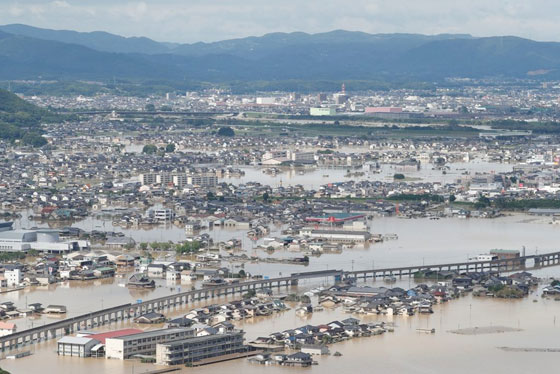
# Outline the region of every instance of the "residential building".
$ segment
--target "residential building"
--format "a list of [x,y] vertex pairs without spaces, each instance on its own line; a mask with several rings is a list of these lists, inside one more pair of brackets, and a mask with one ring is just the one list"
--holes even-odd
[[7,286],[10,287],[17,286],[21,284],[23,280],[23,276],[24,274],[22,265],[6,265],[5,268],[4,276],[6,279]]

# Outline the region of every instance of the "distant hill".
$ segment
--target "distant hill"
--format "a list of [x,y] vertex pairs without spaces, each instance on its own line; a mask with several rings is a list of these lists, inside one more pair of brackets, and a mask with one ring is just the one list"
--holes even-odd
[[169,79],[182,75],[180,71],[175,71],[170,65],[164,68],[146,60],[143,55],[119,53],[100,52],[80,45],[57,42],[4,33],[0,33],[0,79],[4,80],[15,79],[59,78],[66,79],[111,79],[115,77],[126,78],[139,78],[143,77]]
[[169,52],[169,48],[166,44],[157,42],[148,38],[142,37],[124,37],[101,31],[89,32],[79,32],[67,30],[53,30],[40,28],[19,24],[12,24],[0,26],[0,30],[11,34],[40,39],[80,45],[96,50],[104,52],[156,54]]
[[475,38],[469,35],[370,34],[340,30],[320,34],[292,33],[280,33],[208,43],[181,44],[161,43],[145,38],[126,38],[102,32],[85,33],[40,29],[22,25],[0,26],[0,80],[29,79],[92,79],[99,80],[128,79],[140,81],[254,82],[258,81],[281,82],[292,80],[311,81],[332,81],[353,80],[376,81],[436,81],[454,77],[477,78],[529,78],[560,79],[560,43],[545,43],[514,37]]
[[42,122],[50,122],[59,119],[57,115],[51,113],[47,110],[38,107],[5,90],[0,89],[0,139],[11,141],[21,140],[25,144],[36,146],[41,146],[46,144],[46,140],[41,136],[42,132],[41,125]]

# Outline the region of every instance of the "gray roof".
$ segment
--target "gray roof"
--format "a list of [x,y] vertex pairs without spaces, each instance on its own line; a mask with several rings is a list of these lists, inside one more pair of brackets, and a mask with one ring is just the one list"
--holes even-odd
[[91,342],[100,343],[96,340],[91,338],[85,337],[80,337],[66,336],[58,340],[58,343],[72,344],[77,345],[86,345]]
[[29,233],[33,233],[36,231],[22,230],[10,230],[6,231],[0,232],[0,240],[4,239],[13,240],[23,240],[25,234]]

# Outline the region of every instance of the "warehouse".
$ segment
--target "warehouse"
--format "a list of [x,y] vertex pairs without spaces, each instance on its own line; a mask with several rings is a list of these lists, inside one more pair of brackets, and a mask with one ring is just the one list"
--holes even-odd
[[318,229],[308,228],[304,228],[300,230],[300,235],[308,237],[312,239],[321,239],[330,241],[334,242],[349,243],[362,243],[367,241],[371,238],[371,234],[366,231],[356,231],[338,230]]

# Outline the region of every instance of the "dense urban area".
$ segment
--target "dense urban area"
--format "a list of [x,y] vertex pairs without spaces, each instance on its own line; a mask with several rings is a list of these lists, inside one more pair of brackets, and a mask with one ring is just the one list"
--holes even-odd
[[[499,313],[487,312],[474,326],[471,315],[492,305],[540,307],[556,327],[553,303],[560,299],[560,278],[545,268],[560,263],[560,254],[554,246],[560,227],[560,84],[556,82],[503,83],[470,80],[440,88],[357,91],[342,82],[339,92],[235,94],[225,88],[131,96],[108,91],[85,95],[53,95],[0,91],[0,238],[0,365],[16,372],[19,363],[38,356],[77,372],[82,364],[104,371],[99,362],[122,362],[115,372],[124,372],[131,361],[147,372],[237,361],[236,371],[247,366],[328,366],[351,355],[354,340],[374,346],[396,339],[409,339],[403,331],[412,329],[416,340],[451,334],[464,339],[476,334],[522,334],[521,316],[493,324]],[[557,347],[499,346],[500,355],[510,352],[557,352]],[[448,311],[455,303],[468,312],[456,323]],[[521,241],[514,235],[536,230]],[[488,235],[488,244],[476,239]]]

